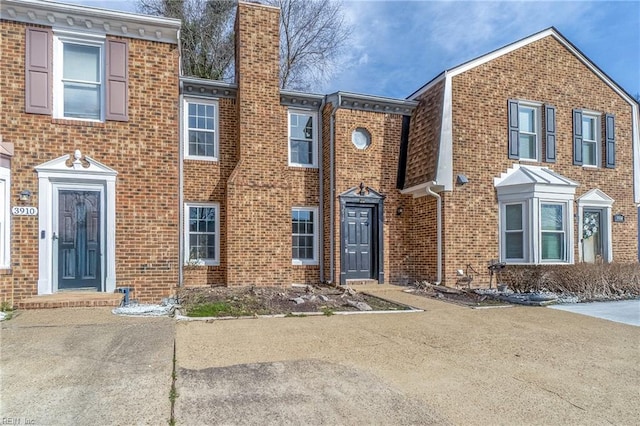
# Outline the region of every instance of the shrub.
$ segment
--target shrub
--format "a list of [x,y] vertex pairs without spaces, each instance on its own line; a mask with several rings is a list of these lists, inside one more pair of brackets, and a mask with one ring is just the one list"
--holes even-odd
[[549,291],[561,294],[568,294],[577,296],[582,300],[595,300],[629,298],[640,296],[640,264],[596,263],[597,264],[581,263],[573,265],[509,265],[502,271],[500,280],[516,292]]

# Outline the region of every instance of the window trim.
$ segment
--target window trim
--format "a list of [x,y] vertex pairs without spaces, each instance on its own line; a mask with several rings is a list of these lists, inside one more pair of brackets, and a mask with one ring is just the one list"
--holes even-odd
[[[189,265],[202,266],[220,266],[220,204],[216,202],[188,202],[184,204],[184,248],[185,246],[183,263],[187,266]],[[197,207],[214,208],[216,217],[215,226],[215,258],[197,259],[191,260],[189,256],[190,248],[190,241],[189,218],[190,208],[199,208]]]
[[[87,34],[65,31],[55,31],[53,35],[53,111],[52,115],[54,119],[74,120],[90,122],[105,122],[106,110],[106,73],[105,66],[106,36]],[[98,47],[100,50],[99,58],[100,62],[99,66],[100,76],[99,91],[100,101],[99,105],[100,109],[100,117],[97,119],[92,118],[66,117],[64,109],[64,85],[63,81],[64,51],[64,43],[70,43],[89,46]]]
[[[500,260],[508,264],[572,264],[574,239],[573,230],[574,223],[573,214],[573,196],[569,197],[560,193],[556,195],[543,198],[532,196],[504,197],[505,199],[499,201],[499,215],[498,219],[500,232],[499,241]],[[542,260],[542,233],[541,214],[542,206],[548,204],[563,205],[564,243],[564,260]],[[523,203],[523,225],[524,231],[523,242],[524,248],[523,253],[524,259],[507,259],[506,254],[506,242],[505,238],[506,222],[506,205]]]
[[[182,135],[184,159],[191,160],[212,161],[216,162],[219,161],[219,104],[218,99],[205,98],[189,96],[183,98],[182,129]],[[197,104],[212,105],[214,108],[214,127],[213,131],[214,135],[214,156],[209,156],[193,155],[189,154],[189,112],[188,110],[189,104]]]
[[612,207],[614,200],[601,190],[594,188],[581,195],[577,200],[578,234],[576,238],[579,243],[578,248],[579,261],[584,261],[582,229],[583,231],[584,209],[602,210],[602,214],[601,218],[602,222],[602,235],[604,248],[606,251],[604,259],[607,262],[613,262],[612,225]]
[[[291,208],[291,215],[295,210],[302,211],[312,211],[314,219],[313,220],[314,229],[313,236],[313,259],[307,259],[293,258],[292,254],[292,265],[319,265],[319,224],[318,207],[295,206]],[[291,234],[292,240],[294,235],[292,228],[291,230]],[[294,234],[296,235],[302,235],[300,234]],[[291,239],[291,245],[293,242]]]
[[[568,252],[569,248],[568,241],[568,228],[569,222],[567,214],[567,202],[558,201],[556,200],[539,200],[539,212],[540,210],[538,225],[538,233],[539,259],[538,263],[543,264],[556,263],[567,263],[569,257]],[[562,259],[544,259],[542,252],[543,239],[542,236],[545,233],[561,233],[564,235],[563,242],[564,247]],[[563,228],[561,231],[549,230],[544,230],[542,226],[542,208],[546,205],[556,206],[558,205],[562,207],[562,222]]]
[[[499,219],[500,225],[500,248],[501,258],[510,263],[526,263],[527,259],[529,259],[529,236],[530,234],[527,219],[529,215],[529,203],[525,200],[521,200],[517,201],[506,201],[500,204],[500,215]],[[507,231],[506,226],[506,208],[510,205],[522,205],[522,217],[523,249],[523,257],[518,259],[514,258],[507,258],[506,235]]]
[[519,137],[521,132],[521,126],[519,118],[518,121],[518,153],[520,161],[529,162],[541,162],[542,134],[542,112],[543,104],[527,101],[518,101],[518,116],[520,113],[520,108],[526,108],[534,111],[535,129],[535,158],[527,158],[522,155],[523,151],[521,150]]
[[[318,168],[318,112],[310,110],[289,108],[287,116],[287,134],[288,156],[288,165],[292,167],[314,168]],[[300,163],[292,161],[291,138],[291,115],[294,114],[307,115],[312,117],[313,130],[312,141],[312,163]]]
[[11,269],[11,211],[10,204],[11,182],[11,173],[10,168],[4,167],[0,167],[0,178],[4,183],[4,194],[0,194],[3,198],[4,208],[0,213],[4,217],[0,224],[0,269]]
[[[583,162],[581,167],[588,168],[600,168],[602,159],[602,114],[596,111],[582,110],[582,150],[583,148],[582,158]],[[584,147],[586,143],[591,143],[595,144],[595,164],[585,164]],[[595,140],[586,141],[584,123],[585,119],[593,119],[595,126],[594,132]]]

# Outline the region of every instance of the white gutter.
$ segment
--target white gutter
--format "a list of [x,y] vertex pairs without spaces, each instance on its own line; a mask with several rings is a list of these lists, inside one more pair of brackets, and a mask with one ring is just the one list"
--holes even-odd
[[178,271],[178,287],[182,287],[184,278],[183,265],[184,267],[184,195],[184,177],[183,175],[184,149],[182,141],[183,127],[183,106],[182,81],[179,81],[180,94],[179,95],[179,106],[178,110],[179,114],[178,130],[179,164],[179,204],[178,208],[179,216],[179,248]]
[[640,130],[638,121],[640,120],[640,114],[638,104],[632,103],[631,107],[632,109],[632,148],[634,191],[634,201],[638,207],[640,205],[640,133],[639,135]]
[[329,192],[330,201],[330,275],[328,283],[332,284],[334,280],[335,270],[335,261],[334,257],[335,251],[335,216],[334,212],[335,206],[335,189],[334,166],[335,120],[335,114],[341,103],[341,96],[338,92],[336,104],[333,107],[330,117],[330,150],[329,154],[330,168],[330,194]]
[[433,187],[437,186],[436,181],[431,181],[426,187],[425,189],[428,195],[435,197],[437,202],[437,276],[435,284],[438,285],[442,282],[442,203],[441,196],[437,193],[433,191]]
[[[319,266],[320,270],[319,275],[319,281],[324,283],[324,258],[323,254],[324,230],[323,210],[324,206],[323,183],[323,137],[322,126],[318,125],[318,151],[319,183],[319,212],[318,217],[319,237],[318,246]],[[326,100],[326,96],[323,98],[319,107],[319,111],[317,123],[322,123],[322,113]]]

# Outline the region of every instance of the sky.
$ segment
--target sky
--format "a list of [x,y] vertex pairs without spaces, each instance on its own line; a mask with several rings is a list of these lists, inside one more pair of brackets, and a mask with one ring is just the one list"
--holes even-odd
[[[554,27],[632,97],[640,93],[640,0],[576,1],[497,1],[363,0],[343,0],[343,6],[346,22],[351,31],[351,38],[338,67],[330,82],[314,89],[315,93],[330,93],[343,91],[404,99],[441,72],[550,27]],[[136,0],[66,0],[66,2],[126,11],[135,11]]]

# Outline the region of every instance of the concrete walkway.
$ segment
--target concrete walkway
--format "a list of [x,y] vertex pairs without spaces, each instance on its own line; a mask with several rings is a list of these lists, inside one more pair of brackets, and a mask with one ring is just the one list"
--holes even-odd
[[126,318],[114,316],[109,308],[64,308],[58,309],[19,311],[18,316],[0,324],[0,419],[19,419],[9,423],[3,420],[2,424],[67,425],[130,425],[145,424],[154,425],[167,424],[170,417],[169,393],[171,381],[175,321],[169,318]]
[[638,326],[640,326],[640,298],[634,300],[630,300],[603,302],[581,303],[572,304],[552,305],[549,308],[561,310],[594,317],[601,318],[611,321]]

